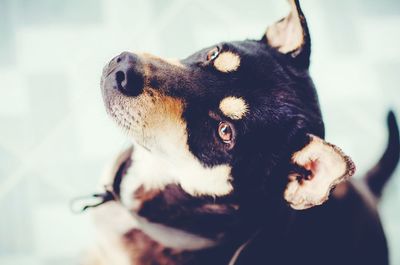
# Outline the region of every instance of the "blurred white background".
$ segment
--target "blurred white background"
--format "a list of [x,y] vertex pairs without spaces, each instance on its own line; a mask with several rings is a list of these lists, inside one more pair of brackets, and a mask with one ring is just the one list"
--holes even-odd
[[[73,197],[93,193],[105,165],[125,142],[125,138],[108,118],[103,107],[99,86],[101,69],[109,59],[124,50],[144,50],[161,56],[182,58],[201,48],[223,40],[239,40],[247,38],[260,38],[268,25],[288,13],[288,6],[285,0],[248,0],[134,0],[0,0],[0,265],[59,264],[77,264],[80,253],[90,244],[93,233],[88,214],[74,215],[69,211],[68,203]],[[387,135],[385,123],[387,110],[392,107],[400,118],[400,0],[339,0],[335,1],[303,0],[302,5],[309,22],[313,44],[311,71],[318,90],[325,119],[328,139],[341,147],[354,158],[360,175],[370,168],[380,156],[386,144]],[[400,236],[400,170],[387,186],[380,208],[391,251],[392,264],[400,264]]]

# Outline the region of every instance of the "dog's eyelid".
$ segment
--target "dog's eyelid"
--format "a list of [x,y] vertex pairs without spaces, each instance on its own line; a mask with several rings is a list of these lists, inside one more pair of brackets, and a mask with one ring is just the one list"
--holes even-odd
[[222,112],[218,111],[217,112],[215,111],[210,110],[208,113],[209,117],[215,121],[219,123],[220,122],[229,122],[232,126],[234,121],[230,118],[223,114]]
[[207,62],[212,62],[218,57],[221,52],[221,48],[218,46],[216,46],[214,47],[207,52],[207,54],[206,58]]

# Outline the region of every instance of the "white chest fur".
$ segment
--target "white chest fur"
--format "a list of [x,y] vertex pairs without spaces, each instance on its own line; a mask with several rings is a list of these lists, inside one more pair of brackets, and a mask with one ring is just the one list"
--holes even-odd
[[193,196],[205,195],[214,196],[222,196],[228,194],[232,191],[230,168],[228,165],[219,165],[211,168],[203,166],[197,158],[187,150],[171,147],[167,154],[163,151],[154,150],[150,151],[144,148],[139,145],[135,145],[132,157],[132,165],[128,172],[124,177],[121,184],[121,199],[124,205],[129,208],[136,206],[132,198],[134,193],[140,186],[146,190],[157,189],[161,189],[169,184],[178,184],[189,194]]

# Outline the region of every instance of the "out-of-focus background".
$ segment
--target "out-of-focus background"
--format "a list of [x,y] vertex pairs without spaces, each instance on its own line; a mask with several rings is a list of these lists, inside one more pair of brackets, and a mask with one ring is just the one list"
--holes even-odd
[[[77,264],[80,254],[91,242],[93,231],[88,215],[73,215],[69,210],[68,204],[72,197],[93,193],[104,167],[125,142],[125,138],[107,117],[103,107],[99,87],[101,69],[108,59],[125,50],[144,50],[161,56],[182,58],[201,48],[223,40],[239,40],[247,38],[260,38],[267,26],[287,13],[288,6],[285,0],[219,0],[67,0],[0,0],[0,265],[60,264]],[[400,0],[338,0],[334,1],[304,0],[302,5],[309,22],[313,44],[311,71],[318,89],[327,129],[327,138],[347,151],[356,160],[359,176],[376,162],[384,148],[387,136],[385,121],[387,110],[392,107],[400,118]],[[390,247],[392,264],[400,264],[400,172],[398,169],[385,191],[380,208]]]

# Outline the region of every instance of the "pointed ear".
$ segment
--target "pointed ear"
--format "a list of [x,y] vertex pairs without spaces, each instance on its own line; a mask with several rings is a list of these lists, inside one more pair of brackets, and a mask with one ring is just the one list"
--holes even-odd
[[297,210],[301,210],[310,208],[314,206],[323,204],[328,198],[331,189],[341,182],[346,180],[354,174],[355,170],[354,164],[350,158],[341,151],[341,149],[333,145],[314,135],[308,135],[310,139],[309,143],[299,151],[295,152],[292,157],[292,162],[294,166],[294,170],[288,175],[289,181],[284,192],[284,199],[289,203],[291,207]]
[[274,24],[268,27],[265,35],[265,39],[268,45],[275,49],[279,52],[291,56],[296,64],[304,68],[308,68],[309,62],[311,42],[307,25],[306,20],[302,11],[298,0],[289,0],[291,11],[287,16]]

